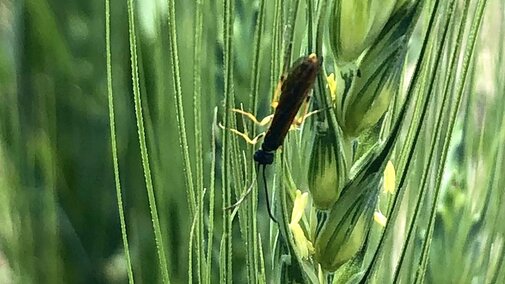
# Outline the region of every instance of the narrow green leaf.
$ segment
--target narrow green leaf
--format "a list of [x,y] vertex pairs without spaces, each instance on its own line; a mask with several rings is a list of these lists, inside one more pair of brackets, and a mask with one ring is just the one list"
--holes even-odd
[[186,132],[186,127],[183,102],[179,64],[179,56],[177,39],[176,22],[175,18],[176,14],[175,9],[175,0],[168,0],[168,25],[170,29],[169,34],[170,48],[169,52],[171,56],[171,63],[173,79],[173,92],[175,97],[176,113],[177,123],[179,134],[179,140],[183,155],[183,169],[185,176],[185,180],[188,197],[188,201],[190,210],[190,218],[196,213],[196,205],[195,188],[193,184],[193,178],[189,154],[189,147]]
[[139,80],[137,56],[136,38],[135,19],[135,14],[133,4],[133,0],[128,0],[128,12],[129,36],[130,54],[131,58],[132,86],[134,94],[135,112],[142,163],[151,214],[160,267],[160,271],[162,271],[162,278],[164,283],[170,283],[166,257],[164,251],[163,241],[154,191],[153,186],[149,162],[149,159],[143,120],[141,94],[140,96]]
[[109,123],[111,139],[111,147],[115,181],[117,202],[121,228],[121,233],[122,237],[124,254],[126,261],[129,283],[134,283],[133,272],[131,261],[128,241],[126,228],[126,224],[123,205],[119,172],[119,165],[118,160],[116,136],[113,92],[112,83],[112,67],[111,44],[110,0],[105,0],[105,20],[106,28],[105,26],[106,38],[106,58],[107,80],[108,103],[109,111]]
[[[467,77],[472,56],[474,52],[477,36],[480,29],[487,0],[478,0],[475,12],[471,22],[472,24],[468,37],[468,43],[465,50],[461,70],[461,79],[458,84],[455,93],[456,99],[449,119],[447,132],[444,138],[442,153],[439,160],[440,167],[437,173],[435,184],[434,201],[432,202],[436,205],[438,200],[443,171],[446,163],[448,150],[451,140],[456,118],[463,95],[464,88],[467,82]],[[425,241],[423,245],[422,256],[420,260],[418,272],[416,275],[416,283],[423,283],[426,269],[433,231],[436,212],[436,206],[433,205],[430,215],[430,219],[427,231],[424,238]]]
[[[232,102],[233,98],[233,46],[232,42],[233,36],[234,8],[233,1],[229,0],[223,0],[223,37],[224,49],[223,53],[224,69],[224,104],[223,119],[226,127],[230,127],[232,119],[228,112],[233,106]],[[221,245],[220,262],[221,277],[220,280],[221,283],[233,283],[232,256],[232,217],[230,211],[226,210],[223,215],[223,233]],[[233,148],[229,131],[223,131],[222,140],[222,165],[221,178],[223,190],[222,200],[224,207],[231,205],[231,184],[232,180],[231,176],[232,170],[231,168],[233,156],[228,152]]]
[[202,94],[201,71],[203,69],[202,58],[202,43],[203,21],[203,0],[198,0],[195,2],[194,23],[194,40],[193,57],[194,61],[193,70],[193,105],[195,121],[195,154],[196,176],[196,195],[198,212],[194,215],[198,217],[198,221],[196,245],[197,265],[197,271],[198,283],[202,283],[202,279],[209,278],[211,275],[205,275],[205,271],[204,267],[206,263],[204,249],[204,209],[203,204],[204,200],[202,194],[204,187],[203,154],[204,150],[202,140],[202,107],[201,98]]
[[[446,13],[445,23],[442,24],[443,30],[443,34],[439,40],[440,44],[438,49],[435,53],[439,56],[433,69],[435,70],[440,69],[451,75],[445,84],[442,96],[443,97],[439,113],[434,127],[435,131],[429,144],[431,146],[429,152],[428,161],[424,167],[421,179],[419,191],[416,193],[418,197],[416,202],[416,206],[413,210],[413,216],[407,226],[408,230],[405,241],[403,244],[401,255],[394,273],[393,282],[399,281],[400,272],[407,252],[407,246],[413,241],[412,238],[414,237],[413,233],[417,223],[419,223],[418,218],[421,211],[421,206],[426,194],[428,190],[429,172],[434,163],[436,146],[437,141],[442,130],[443,115],[449,112],[450,106],[447,105],[450,93],[447,90],[453,82],[456,72],[455,68],[457,63],[456,57],[459,53],[459,49],[455,49],[452,53],[451,61],[448,70],[444,70],[439,63],[446,43],[448,43],[448,39],[449,25],[453,16],[455,1],[453,0],[448,5],[448,10]],[[433,76],[429,81],[433,82],[429,86],[426,94],[432,93],[432,87],[437,77]],[[459,27],[458,39],[461,39],[463,28]],[[466,8],[463,13],[467,12]]]

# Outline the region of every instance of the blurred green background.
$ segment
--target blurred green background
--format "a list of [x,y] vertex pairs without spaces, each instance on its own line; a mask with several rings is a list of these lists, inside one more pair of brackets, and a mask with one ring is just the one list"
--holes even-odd
[[[124,283],[128,280],[122,240],[111,150],[107,88],[105,30],[105,5],[104,1],[50,0],[0,0],[0,283]],[[191,223],[185,186],[183,155],[179,140],[169,38],[170,29],[166,1],[134,1],[140,89],[153,182],[170,277],[173,283],[188,283],[188,251]],[[161,277],[141,157],[133,96],[127,1],[111,1],[111,51],[115,117],[121,187],[135,280],[140,283],[157,283]],[[181,84],[190,158],[196,159],[199,142],[195,127],[194,84],[196,67],[201,71],[202,96],[201,103],[203,173],[202,189],[210,189],[212,162],[212,134],[218,131],[213,123],[214,109],[222,106],[224,97],[222,1],[204,1],[201,61],[195,65],[194,46],[195,1],[175,1]],[[479,114],[466,112],[459,125],[461,139],[454,142],[456,147],[462,138],[476,152],[489,175],[503,159],[496,162],[490,154],[479,156],[488,143],[498,150],[501,140],[492,136],[502,128],[504,83],[502,79],[504,56],[503,39],[495,35],[499,29],[503,35],[504,15],[494,11],[503,11],[503,2],[494,0],[485,21],[473,74],[494,68],[484,79],[473,78],[472,90],[491,94],[477,98],[467,105],[486,114],[489,129]],[[259,1],[234,1],[233,82],[235,105],[249,102],[254,51],[254,31],[258,15]],[[258,118],[269,114],[270,96],[280,70],[271,70],[272,46],[281,41],[272,34],[274,1],[267,2],[258,74],[260,78]],[[467,184],[496,181],[468,166],[464,174],[473,179],[453,182],[465,189]],[[239,247],[234,252],[234,262],[245,263],[244,251]],[[220,244],[221,218],[215,218],[216,233],[214,242]],[[237,264],[233,272],[237,279],[244,279],[245,270]],[[495,235],[502,238],[494,252],[503,250],[503,225]],[[268,218],[261,198],[258,220]],[[267,236],[270,224],[259,222],[259,231]],[[295,35],[295,46],[301,46],[303,29]],[[504,195],[493,191],[497,209]],[[222,208],[220,192],[216,191],[216,209]],[[496,256],[498,271],[503,265],[503,256]],[[210,258],[216,262],[218,252],[213,250]],[[471,130],[463,128],[470,123],[476,124]],[[505,184],[501,178],[492,188]],[[269,265],[270,255],[265,251],[265,261]],[[301,47],[293,57],[306,51]],[[221,154],[217,138],[217,157]],[[223,114],[220,110],[217,121],[221,121]],[[217,174],[216,189],[221,182]],[[215,172],[221,170],[218,160]],[[199,171],[193,163],[191,171]],[[218,272],[211,278],[217,282]],[[473,161],[475,157],[461,155]],[[236,225],[233,232],[240,234]]]
[[[0,283],[14,278],[18,283],[86,283],[123,282],[127,280],[123,254],[112,164],[107,97],[105,42],[105,5],[103,1],[2,1],[0,3],[0,103],[1,129],[0,152],[0,228]],[[157,261],[153,233],[141,165],[132,95],[126,2],[117,1],[112,3],[112,52],[118,147],[124,203],[129,227],[132,256],[138,279],[152,284],[157,278]],[[152,146],[157,147],[164,164],[157,166],[156,184],[159,189],[158,202],[168,241],[172,263],[170,267],[177,283],[177,276],[186,278],[188,222],[184,219],[188,214],[182,172],[182,162],[176,129],[173,96],[163,87],[170,84],[169,75],[154,79],[151,74],[154,67],[167,68],[168,51],[158,50],[159,64],[154,64],[152,57],[147,57],[145,63],[146,89],[145,106],[153,120],[161,124],[151,126],[150,130],[163,137],[162,143],[152,141]],[[142,50],[150,54],[155,39],[154,26],[163,3],[139,3],[139,38]],[[192,13],[192,4],[187,2],[188,7],[181,7],[178,21],[185,30],[179,34],[191,37],[191,24],[184,25]],[[190,68],[184,70],[185,85],[192,81]],[[183,56],[186,65],[191,66],[191,56]],[[207,101],[211,112],[216,102]],[[158,96],[152,95],[155,88],[160,88]],[[181,43],[189,39],[181,37]],[[167,81],[158,84],[154,80]]]
[[[98,283],[127,281],[126,265],[123,253],[112,162],[107,94],[105,23],[105,1],[1,0],[0,5],[0,233],[0,282],[39,283]],[[168,37],[167,1],[139,1],[134,3],[141,92],[151,167],[171,280],[175,283],[188,282],[188,240],[190,224],[183,169],[183,163],[177,127]],[[134,105],[126,1],[111,1],[111,39],[112,69],[119,166],[126,220],[135,279],[142,283],[152,283],[161,280],[149,206],[141,160]],[[202,129],[205,171],[209,172],[212,123],[215,109],[223,98],[223,51],[221,30],[222,1],[206,1],[203,7],[205,24],[202,41]],[[180,66],[189,143],[195,144],[193,104],[194,59],[193,52],[195,3],[191,1],[176,1],[176,16]],[[234,49],[242,51],[236,56],[235,89],[238,95],[249,87],[255,18],[258,12],[257,1],[238,1],[236,6],[238,37],[242,38]],[[261,92],[270,92],[269,83],[261,85]],[[268,104],[269,96],[265,96],[264,106]],[[191,147],[190,155],[194,156],[195,147]],[[210,183],[207,173],[205,183]],[[270,80],[269,73],[263,79]]]

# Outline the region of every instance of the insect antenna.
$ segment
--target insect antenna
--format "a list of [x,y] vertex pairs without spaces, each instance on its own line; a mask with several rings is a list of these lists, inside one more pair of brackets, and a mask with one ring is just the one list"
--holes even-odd
[[267,208],[268,213],[270,217],[274,222],[278,224],[278,222],[273,215],[271,209],[269,197],[268,192],[267,184],[266,175],[265,171],[266,165],[263,165],[262,172],[263,181],[264,185],[266,202]]

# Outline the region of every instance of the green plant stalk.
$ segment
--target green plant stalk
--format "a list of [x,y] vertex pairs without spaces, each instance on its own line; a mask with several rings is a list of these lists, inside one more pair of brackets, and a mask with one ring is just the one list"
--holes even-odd
[[198,217],[197,236],[196,242],[197,268],[197,282],[202,284],[202,279],[206,279],[211,276],[206,274],[204,268],[206,255],[203,250],[204,246],[204,221],[203,194],[204,186],[203,157],[202,128],[202,117],[201,90],[202,86],[201,81],[201,71],[203,68],[201,57],[202,45],[203,9],[203,0],[198,0],[195,2],[194,25],[194,40],[193,57],[194,61],[193,66],[193,105],[195,121],[195,145],[196,185],[197,213]]
[[[262,274],[259,271],[259,263],[263,261],[259,254],[258,249],[261,249],[261,243],[258,242],[257,213],[258,186],[254,186],[247,202],[247,217],[246,226],[250,228],[246,241],[253,249],[248,249],[248,262],[251,263],[251,267],[248,267],[249,275],[249,279],[251,283],[257,283],[256,276],[261,277]],[[252,65],[251,89],[249,101],[249,109],[251,109],[253,113],[257,113],[257,105],[260,81],[261,44],[264,36],[263,32],[264,28],[265,12],[265,0],[260,0],[258,17],[256,23],[254,39],[254,49]],[[251,175],[251,180],[255,180],[254,167],[255,163],[254,160],[250,159]],[[252,133],[256,133],[256,126],[252,121],[249,125]],[[252,156],[254,147],[249,147],[251,156]]]
[[257,236],[259,244],[259,250],[260,268],[260,277],[259,279],[260,283],[267,283],[266,278],[266,273],[265,269],[264,256],[262,246],[262,241],[261,236],[258,232],[258,236]]
[[293,53],[293,45],[295,30],[296,19],[298,14],[298,10],[300,5],[300,0],[293,0],[290,7],[289,13],[290,17],[285,27],[284,33],[283,48],[284,46],[283,53],[284,54],[283,61],[283,67],[282,72],[285,73],[288,71],[291,64],[291,57]]
[[[157,35],[154,41],[152,49],[152,61],[147,62],[154,62],[153,67],[153,74],[152,78],[141,78],[149,75],[144,71],[140,73],[143,90],[150,90],[146,83],[152,80],[156,83],[151,95],[146,92],[143,97],[145,116],[147,137],[152,137],[148,140],[150,152],[152,159],[152,168],[154,179],[154,188],[161,189],[167,188],[170,178],[158,178],[167,175],[166,170],[170,160],[170,152],[174,150],[158,147],[164,145],[171,133],[176,131],[167,131],[167,123],[171,121],[170,113],[166,110],[167,106],[172,104],[170,97],[166,94],[170,92],[169,80],[167,80],[168,68],[164,63],[170,60],[166,44],[163,37],[158,35],[166,34],[162,25],[165,21],[164,15],[157,14],[152,22]],[[173,195],[168,190],[157,190],[156,194],[158,204],[168,204]],[[161,206],[158,212],[163,225],[167,225],[167,219],[162,217],[171,215],[169,206]],[[164,234],[164,243],[169,244],[173,242],[173,236],[170,234]],[[177,248],[168,252],[168,256],[181,252],[186,253],[185,249]],[[167,257],[167,263],[168,267],[172,267],[176,263],[171,257]],[[156,2],[154,10],[162,10],[163,6],[163,2]],[[188,199],[185,195],[183,200],[179,197],[176,198],[182,203]],[[150,116],[150,110],[149,105],[153,106],[153,112],[154,116]],[[140,62],[142,62],[143,57],[140,51],[139,56]],[[140,64],[148,69],[149,65]],[[151,104],[147,103],[150,98],[152,100]],[[137,274],[142,275],[139,268]],[[149,46],[144,45],[149,50]]]
[[189,154],[189,147],[186,132],[185,118],[184,113],[182,92],[181,85],[178,54],[177,37],[175,15],[176,15],[175,8],[175,0],[168,0],[168,25],[170,28],[169,35],[170,47],[169,52],[171,56],[171,61],[173,80],[174,84],[173,89],[176,107],[176,115],[179,134],[179,140],[183,155],[183,164],[186,187],[188,195],[188,200],[190,211],[190,217],[191,219],[196,212],[195,188],[193,184],[193,178]]
[[[239,224],[241,236],[247,245],[245,248],[246,259],[245,266],[247,273],[247,278],[249,283],[256,283],[257,272],[257,268],[254,257],[254,252],[257,248],[257,244],[253,240],[254,237],[252,231],[252,222],[254,222],[255,215],[252,214],[253,209],[251,205],[255,196],[251,196],[252,192],[251,191],[247,201],[243,202],[240,206],[236,208],[232,214],[232,220],[238,212]],[[237,141],[232,140],[233,149],[232,160],[232,185],[237,189],[248,189],[247,179],[241,179],[242,175],[249,172],[247,167],[251,159],[247,159],[244,151],[240,154],[240,150]],[[237,196],[242,196],[243,193],[236,189],[235,194]],[[252,177],[253,180],[254,175]]]
[[[317,19],[315,45],[315,49],[316,55],[321,56],[323,53],[323,43],[324,33],[326,25],[328,13],[327,10],[327,1],[325,0],[321,0],[317,9]],[[310,48],[309,51],[311,51]]]
[[306,0],[306,8],[307,28],[307,46],[309,53],[313,51],[313,44],[314,40],[313,33],[313,10],[312,4],[313,4],[311,0]]
[[475,14],[472,20],[472,26],[469,34],[467,47],[466,47],[463,59],[461,80],[456,89],[456,99],[453,110],[450,116],[447,131],[443,141],[444,141],[442,152],[439,161],[440,166],[436,176],[435,187],[435,195],[431,212],[427,231],[425,235],[421,258],[419,264],[419,269],[416,275],[416,283],[423,283],[430,247],[436,213],[436,206],[438,203],[439,194],[443,171],[447,158],[448,150],[451,140],[456,118],[463,95],[464,88],[466,84],[466,79],[468,74],[469,66],[475,48],[476,40],[482,21],[483,14],[487,1],[488,0],[479,0],[477,3]]
[[[488,159],[478,159],[475,169],[481,168],[481,164],[489,169],[483,172],[491,172],[483,178],[475,178],[472,185],[467,185],[467,189],[476,188],[487,189],[485,198],[479,198],[482,202],[479,213],[474,213],[470,205],[466,205],[464,214],[473,217],[471,227],[465,230],[478,230],[485,236],[476,266],[475,260],[470,261],[466,260],[464,269],[467,271],[466,275],[461,275],[459,279],[468,279],[469,275],[486,275],[485,283],[496,283],[498,271],[502,264],[503,259],[492,258],[493,254],[498,255],[502,254],[503,249],[491,249],[496,246],[496,240],[494,236],[498,236],[499,232],[504,230],[500,226],[500,216],[504,216],[502,211],[500,214],[500,206],[505,196],[502,192],[500,185],[500,179],[502,178],[504,153],[502,146],[505,140],[505,130],[502,126],[505,122],[505,109],[502,101],[498,99],[495,106],[497,117],[489,115],[490,121],[485,120],[489,117],[487,110],[481,120],[480,133],[472,133],[474,136],[464,136],[465,142],[471,141],[476,135],[480,136],[477,152],[471,147],[467,147],[465,157],[477,156],[483,153]],[[479,116],[480,106],[474,103],[481,96],[480,92],[470,91],[471,97],[467,100],[465,114],[464,131],[472,130],[472,119]],[[504,92],[505,88],[501,79],[503,64],[503,52],[504,42],[500,41],[498,45],[498,59],[495,68],[495,93],[499,94]],[[485,150],[483,145],[489,146],[485,141],[486,130],[500,134],[493,141],[490,150]],[[471,239],[467,236],[467,232],[460,232],[464,229],[459,228],[459,232],[455,234],[462,244],[457,247],[467,247]],[[470,85],[466,90],[475,90],[476,73],[475,69],[475,57],[470,67],[471,71]],[[497,38],[503,38],[505,30],[502,24]],[[461,249],[454,249],[454,254],[459,254]],[[503,11],[503,7],[499,7],[498,11]],[[491,104],[485,99],[486,105]],[[481,42],[488,48],[487,43]],[[470,181],[471,178],[465,175]]]
[[[403,187],[407,176],[407,169],[401,175],[398,185],[398,191],[393,198],[391,209],[388,213],[389,218],[378,242],[378,247],[376,248],[371,261],[368,265],[365,271],[362,279],[359,283],[365,283],[371,279],[375,268],[378,264],[379,256],[383,252],[385,243],[391,236],[393,232],[392,224],[394,224],[398,216],[398,209],[402,198],[405,188]],[[402,106],[403,110],[409,102],[411,97],[415,90],[415,88],[419,83],[421,73],[423,68],[426,64],[427,59],[426,53],[428,46],[428,36],[425,35],[419,58],[414,71],[413,80],[409,85],[407,92],[406,98]],[[435,0],[427,29],[427,33],[433,28],[439,5],[440,0]],[[406,159],[405,168],[408,168],[413,159],[414,149],[410,144],[403,147],[408,147],[409,151],[409,154]],[[421,112],[420,121],[422,121],[426,113],[429,100],[425,100],[424,105]],[[418,131],[414,132],[412,143],[418,139],[420,133],[419,129],[421,124],[418,125]],[[400,111],[397,119],[399,120],[403,119]]]
[[[455,92],[456,102],[453,108],[450,116],[448,129],[444,138],[444,144],[442,148],[442,153],[439,162],[441,166],[437,173],[435,183],[435,200],[433,201],[429,224],[428,225],[428,229],[424,237],[426,241],[423,245],[423,252],[422,257],[419,262],[419,270],[424,270],[426,269],[428,254],[429,254],[430,244],[433,232],[433,228],[435,217],[435,211],[440,187],[442,177],[443,169],[447,160],[448,149],[450,144],[451,136],[453,131],[456,118],[462,98],[465,85],[467,78],[467,74],[474,49],[476,41],[477,34],[480,29],[481,20],[486,1],[480,1],[475,12],[477,16],[477,20],[475,20],[475,15],[472,21],[473,25],[472,25],[468,39],[468,42],[463,59],[461,80],[460,81]],[[416,277],[416,281],[423,281],[425,275],[419,275],[419,271]]]
[[143,118],[142,111],[142,104],[140,94],[138,68],[137,56],[136,39],[135,19],[134,15],[133,0],[128,0],[129,41],[131,58],[132,82],[133,86],[135,110],[135,114],[137,123],[139,143],[146,186],[151,214],[160,267],[163,283],[170,283],[166,257],[165,256],[160,224],[157,209],[149,163],[149,159],[146,141]]
[[[501,197],[495,202],[497,210],[495,213],[494,219],[492,224],[492,228],[493,236],[499,236],[499,232],[503,232],[504,230],[503,223],[501,222],[501,218],[505,212],[502,206],[500,211],[500,204],[504,204],[502,203],[505,202],[505,193],[501,190]],[[496,161],[496,165],[493,182],[493,187],[498,191],[503,188],[499,186],[500,178],[503,178],[501,174],[503,171],[503,163],[505,154],[504,147],[499,147],[498,152],[498,157],[499,157]],[[499,283],[498,279],[503,279],[504,275],[500,276],[505,270],[505,258],[503,240],[501,250],[496,254],[500,256],[496,263],[496,267],[494,272],[489,283]],[[502,143],[505,142],[505,130],[503,127],[500,135]],[[505,121],[505,112],[502,116],[502,126]],[[489,271],[489,265],[487,268]],[[492,215],[488,215],[487,217]]]
[[208,276],[203,280],[206,280],[205,283],[210,284],[212,279],[212,256],[213,246],[214,224],[214,211],[215,189],[216,153],[216,135],[217,129],[215,129],[217,124],[217,106],[214,110],[212,127],[214,128],[211,135],[211,157],[210,180],[209,205],[208,219],[207,244],[206,275]]
[[[411,123],[408,130],[405,141],[404,145],[410,145],[407,147],[402,147],[399,154],[398,163],[398,172],[403,174],[406,170],[404,169],[408,168],[406,165],[407,157],[411,150],[414,144],[414,135],[418,130],[418,125],[420,122],[420,113],[421,105],[424,100],[424,96],[418,95],[414,107],[415,111],[411,119],[416,123]],[[426,74],[422,75],[422,83],[418,83],[416,87],[418,93],[424,93],[426,88],[424,83],[425,81]],[[392,125],[394,122],[394,116],[395,118],[398,111],[398,107],[402,107],[396,99],[395,104],[394,115],[392,116],[391,123]],[[429,1],[423,0],[419,13],[421,14],[423,12],[421,11],[428,3]],[[430,58],[433,53],[433,46],[430,44],[428,53]],[[432,24],[429,23],[433,18],[433,12],[431,17],[426,17],[428,21],[428,26],[432,27]],[[427,59],[424,64],[429,66],[431,60]],[[426,33],[429,33],[430,29],[427,29]],[[434,2],[430,0],[429,3]],[[426,35],[424,38],[426,39]]]
[[194,31],[194,41],[193,56],[194,60],[193,67],[193,104],[195,119],[195,130],[196,172],[196,183],[197,195],[200,195],[201,191],[203,188],[203,160],[202,137],[202,117],[201,119],[202,111],[201,96],[202,82],[201,84],[202,76],[201,71],[203,67],[201,55],[202,49],[202,39],[203,19],[203,15],[202,11],[203,7],[203,0],[197,0],[195,4],[195,11],[194,20],[195,24]]
[[[274,193],[278,193],[278,199],[277,203],[280,203],[282,216],[279,220],[279,228],[274,241],[274,250],[278,250],[278,259],[273,259],[272,261],[280,272],[285,272],[279,275],[279,283],[296,283],[302,281],[302,271],[299,265],[301,261],[298,255],[294,250],[295,244],[288,227],[290,216],[289,210],[292,205],[292,191],[295,186],[288,168],[288,164],[284,153],[276,154],[275,169]],[[274,194],[272,194],[272,204],[275,203]],[[276,231],[271,226],[271,234]],[[287,259],[283,260],[283,256]],[[281,189],[286,187],[286,190]]]
[[109,113],[109,121],[111,140],[111,147],[115,181],[116,189],[116,195],[119,215],[120,219],[121,233],[123,244],[123,250],[126,261],[129,283],[132,284],[134,283],[133,273],[130,254],[126,228],[126,224],[123,206],[119,170],[117,148],[115,122],[114,105],[113,97],[112,78],[111,44],[110,9],[110,0],[105,0],[105,20],[106,28],[105,26],[106,40],[106,58],[107,80],[108,101]]
[[[224,103],[223,119],[225,123],[225,127],[229,127],[232,119],[227,111],[232,108],[232,102],[233,62],[232,43],[234,14],[233,11],[233,1],[229,0],[223,0],[223,29],[224,57]],[[232,262],[232,218],[231,213],[227,209],[223,215],[223,235],[221,240],[220,253],[220,268],[221,272],[220,283],[232,283],[233,279]],[[232,147],[229,131],[223,131],[222,140],[222,169],[221,173],[222,189],[222,199],[224,207],[231,205],[231,180],[230,176],[231,172],[230,167],[232,158],[228,152]]]
[[[443,119],[442,120],[443,114],[449,110],[446,105],[449,98],[449,94],[448,90],[454,80],[456,64],[457,62],[456,57],[459,53],[459,48],[456,48],[452,53],[448,70],[450,75],[444,86],[443,97],[439,113],[435,123],[435,131],[429,144],[427,145],[431,145],[428,157],[422,173],[420,192],[417,194],[418,198],[413,212],[413,216],[409,223],[408,228],[407,236],[402,246],[402,253],[401,255],[394,273],[393,282],[399,281],[400,271],[404,263],[404,259],[406,255],[406,247],[411,243],[415,226],[413,225],[418,223],[418,219],[420,212],[421,205],[427,192],[427,185],[430,169],[433,165],[435,156],[436,142],[438,141],[441,130]],[[439,57],[433,69],[437,71],[440,60],[443,53],[443,49],[447,41],[447,35],[449,31],[449,25],[454,15],[455,0],[451,0],[448,5],[449,6],[443,33],[440,41],[441,43],[437,52]],[[459,26],[458,38],[457,42],[461,41],[464,29]],[[462,23],[464,23],[466,18],[465,16],[467,11],[468,6],[465,6]],[[431,83],[426,94],[430,94],[433,86]]]
[[[252,113],[257,113],[257,104],[259,92],[261,76],[260,75],[260,64],[262,57],[261,58],[262,51],[261,53],[262,40],[264,36],[264,32],[265,10],[265,0],[261,0],[260,3],[258,16],[255,27],[254,45],[253,52],[252,70],[251,72],[252,76],[250,86],[251,90],[249,100],[249,108]],[[256,133],[256,125],[251,121],[250,128],[252,133]],[[254,161],[252,161],[250,165],[254,165]]]
[[226,256],[225,253],[226,253],[225,240],[227,236],[225,232],[223,232],[220,243],[219,252],[219,275],[220,283],[232,283],[230,282],[232,281],[226,282],[227,276]]
[[[192,255],[193,257],[193,245],[195,236],[195,228],[198,222],[198,215],[195,215],[192,220],[191,225],[189,236],[188,260],[188,283],[194,283],[193,280],[193,270],[192,266],[193,260]],[[201,275],[197,275],[198,279]],[[196,283],[200,283],[202,282],[198,282]],[[198,270],[197,273],[199,274]],[[199,208],[196,209],[199,210]],[[199,257],[198,254],[197,257]]]
[[280,0],[275,0],[275,6],[274,10],[275,10],[272,28],[272,37],[271,60],[270,65],[271,69],[270,80],[270,86],[272,86],[271,94],[271,98],[273,97],[277,83],[279,79],[279,76],[282,71],[279,70],[280,62],[279,52],[281,49],[281,32],[280,32],[282,25],[282,10],[283,6]]
[[[444,234],[443,239],[447,244],[451,243],[451,249],[447,251],[445,259],[446,263],[450,263],[456,267],[462,268],[464,272],[456,277],[452,276],[448,273],[440,273],[446,279],[441,281],[449,281],[452,279],[453,281],[460,282],[471,277],[472,270],[476,270],[476,267],[482,267],[484,258],[488,259],[489,253],[482,253],[474,258],[471,264],[468,262],[468,258],[461,258],[461,251],[471,251],[464,249],[466,243],[471,243],[471,238],[467,235],[469,231],[480,227],[482,215],[479,214],[479,217],[473,218],[475,214],[468,211],[473,211],[467,206],[465,206],[459,211],[458,218],[462,219],[471,218],[472,222],[459,222],[459,227],[448,229],[452,232]],[[493,190],[487,190],[484,197],[474,200],[477,201],[481,200],[485,202],[480,204],[476,202],[472,202],[475,208],[485,207],[481,209],[485,211],[488,206],[492,191]],[[480,137],[477,144],[478,152],[482,153],[486,127],[478,127],[481,129],[475,129],[476,137]],[[489,166],[487,160],[482,162],[479,158],[477,161],[477,168]],[[473,78],[467,78],[471,84],[467,88],[472,91],[475,78],[473,70],[471,74]],[[489,118],[489,112],[485,112],[482,118],[482,125],[486,125]],[[454,42],[458,45],[458,56],[461,55],[461,47],[464,43],[458,40]],[[451,82],[449,91],[453,96],[453,101],[455,97],[454,86],[455,84]],[[490,176],[486,176],[481,179],[476,178],[475,181],[479,180],[483,183],[487,184]],[[468,13],[466,10],[464,15],[465,19],[460,22],[464,23],[467,22]],[[482,246],[482,252],[486,251],[486,240]],[[439,205],[432,205],[434,206],[441,207],[445,205],[442,199]],[[464,175],[466,180],[470,180],[472,178],[468,175]],[[446,167],[446,172],[452,168],[449,164]],[[467,187],[469,189],[477,184],[470,185],[468,182]],[[448,111],[446,122],[449,118],[450,110]],[[466,255],[470,256],[474,253],[470,252]],[[466,99],[471,102],[471,97]],[[438,211],[436,216],[441,216]],[[467,7],[471,3],[466,3]],[[436,240],[436,236],[432,239]],[[484,97],[484,102],[487,102]],[[444,226],[445,229],[448,226]],[[436,272],[432,274],[436,275]],[[442,145],[439,146],[441,149]],[[442,149],[438,150],[441,152]],[[436,222],[434,226],[436,227]]]

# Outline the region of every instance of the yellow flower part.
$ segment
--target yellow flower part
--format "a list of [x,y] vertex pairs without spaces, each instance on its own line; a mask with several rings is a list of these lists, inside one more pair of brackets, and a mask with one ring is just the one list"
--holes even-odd
[[336,82],[335,75],[336,74],[332,73],[331,74],[327,76],[327,87],[329,88],[332,101],[335,101],[336,99],[337,84]]
[[392,162],[389,160],[384,171],[384,191],[387,193],[393,193],[395,188],[395,169]]
[[295,197],[295,199],[292,212],[291,220],[290,224],[299,223],[302,217],[308,201],[308,193],[304,191],[303,195],[300,190],[296,190]]
[[299,222],[301,219],[308,201],[308,193],[306,192],[302,194],[300,190],[297,189],[291,217],[291,221],[289,227],[293,235],[297,252],[298,252],[302,259],[307,259],[309,255],[314,253],[314,248],[312,244],[306,237],[303,230],[300,225]]
[[375,222],[384,227],[386,226],[387,219],[380,211],[376,211],[375,213],[374,211],[374,215],[373,217]]

